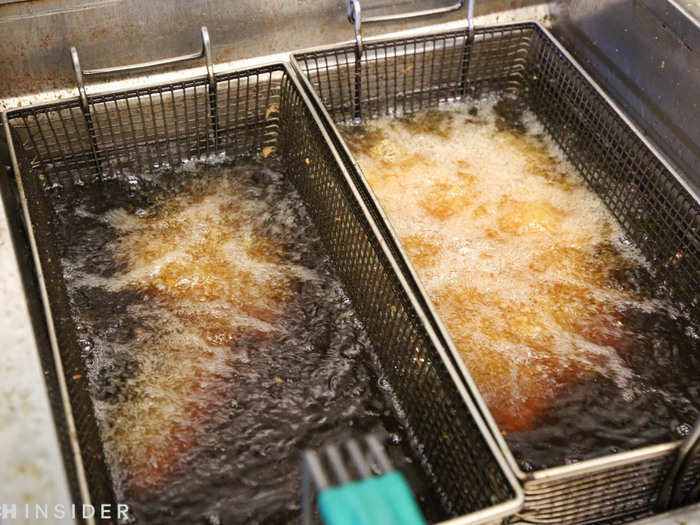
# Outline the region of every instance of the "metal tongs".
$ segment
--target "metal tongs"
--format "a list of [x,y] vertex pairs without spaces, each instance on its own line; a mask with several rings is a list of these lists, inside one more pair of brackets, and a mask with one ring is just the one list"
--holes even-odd
[[[314,517],[313,501],[315,493],[318,510],[324,523],[328,525],[425,525],[425,521],[419,509],[408,484],[399,471],[394,469],[379,439],[373,435],[367,435],[362,446],[353,438],[339,446],[327,445],[319,452],[308,450],[303,453],[301,466],[302,484],[302,521],[304,525],[311,525]],[[373,474],[372,465],[378,467],[379,474]],[[330,467],[330,475],[324,466]]]

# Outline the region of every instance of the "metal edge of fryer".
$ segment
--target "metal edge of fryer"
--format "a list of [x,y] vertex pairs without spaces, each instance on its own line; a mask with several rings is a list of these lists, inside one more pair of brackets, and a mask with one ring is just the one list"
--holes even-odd
[[[670,442],[642,447],[629,451],[615,453],[566,465],[543,469],[533,472],[524,472],[519,466],[499,429],[484,400],[455,346],[406,253],[399,241],[398,236],[370,186],[363,174],[359,164],[349,150],[336,125],[296,59],[296,55],[314,51],[339,49],[355,45],[355,41],[348,41],[330,46],[320,46],[294,51],[291,55],[291,61],[316,107],[324,116],[329,128],[335,135],[336,142],[361,176],[358,177],[371,200],[377,214],[390,234],[392,243],[419,296],[428,316],[437,328],[442,341],[449,350],[453,363],[459,370],[490,429],[493,437],[499,445],[511,468],[519,480],[524,484],[529,481],[554,481],[596,471],[605,466],[611,467],[632,463],[638,460],[663,456],[671,453],[679,448],[682,441]],[[568,59],[589,85],[594,89],[633,132],[696,201],[700,203],[700,192],[687,178],[680,174],[624,113],[616,103],[605,93],[594,79],[586,72],[575,58],[567,51],[550,31],[537,21],[498,25],[504,28],[527,25],[538,28],[556,47],[558,52]],[[366,44],[394,40],[395,36],[379,35],[365,39]],[[413,35],[403,32],[400,38],[406,38]],[[467,26],[463,25],[461,30],[467,30]],[[421,31],[416,34],[425,34]]]
[[[24,191],[18,162],[9,123],[7,111],[2,111],[2,123],[8,146],[11,164],[21,205],[23,218],[26,225],[26,235],[32,255],[33,262],[36,273],[35,283],[40,294],[54,364],[56,371],[59,390],[65,418],[72,457],[72,462],[76,470],[76,478],[78,491],[83,505],[90,505],[92,501],[82,458],[82,453],[77,434],[76,426],[64,373],[54,322],[47,289],[45,285],[42,266],[29,212],[26,195]],[[85,522],[91,525],[96,523],[94,517],[85,517]]]
[[[455,369],[453,360],[443,346],[420,305],[420,301],[405,278],[400,265],[387,245],[385,239],[356,187],[354,180],[348,172],[316,108],[316,104],[306,91],[304,80],[292,62],[290,53],[287,61],[270,61],[265,57],[247,60],[244,67],[232,67],[214,72],[215,78],[237,72],[243,72],[252,68],[268,66],[281,66],[298,91],[322,134],[353,193],[380,244],[396,275],[417,313],[451,378],[505,477],[514,497],[510,500],[442,523],[446,525],[480,525],[513,516],[520,510],[524,502],[524,493],[509,464],[509,459],[503,452],[503,446],[494,439],[488,422],[482,419],[482,412],[463,384],[460,373]],[[63,372],[47,291],[38,272],[43,304],[51,334],[52,352],[61,384],[61,393],[65,409],[70,422],[70,436],[74,462],[78,466],[80,490],[85,503],[89,503],[89,489],[86,478],[66,384]],[[17,180],[25,221],[31,226],[26,199],[21,182],[21,176],[9,124],[8,115],[27,109],[37,109],[54,105],[54,100],[30,105],[2,112],[3,125],[9,146],[13,171]],[[39,272],[41,268],[36,242],[29,228],[29,239],[35,266]],[[132,87],[112,91],[107,89],[89,94],[88,98],[133,91]],[[139,85],[139,89],[146,89],[164,84],[156,80]],[[199,74],[188,77],[184,81],[206,80],[206,75]],[[61,98],[62,103],[73,103],[79,101],[81,97]]]

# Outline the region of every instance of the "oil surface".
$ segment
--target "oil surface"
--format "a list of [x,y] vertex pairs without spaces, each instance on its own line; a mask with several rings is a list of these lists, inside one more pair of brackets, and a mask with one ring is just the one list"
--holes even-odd
[[697,418],[700,399],[698,328],[654,284],[653,273],[599,198],[586,187],[581,177],[545,133],[537,119],[516,100],[491,98],[428,110],[410,116],[382,118],[359,126],[346,126],[340,130],[389,218],[466,365],[522,467],[531,470],[682,437]]
[[129,503],[135,523],[295,523],[300,512],[299,465],[301,451],[369,432],[390,435],[392,460],[407,475],[426,515],[437,520],[443,514],[411,453],[403,429],[393,415],[383,383],[370,364],[371,345],[324,253],[318,236],[299,197],[279,172],[256,165],[234,166],[221,161],[216,165],[191,164],[177,171],[111,180],[85,189],[81,195],[54,195],[63,268],[86,362],[107,460],[121,502]]

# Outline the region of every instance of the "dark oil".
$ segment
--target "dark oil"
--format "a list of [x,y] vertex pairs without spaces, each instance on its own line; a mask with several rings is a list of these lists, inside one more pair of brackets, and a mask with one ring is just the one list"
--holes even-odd
[[59,243],[74,319],[77,325],[108,462],[120,502],[130,504],[133,523],[297,523],[300,515],[300,452],[368,433],[383,435],[392,461],[407,477],[425,515],[431,522],[446,517],[393,411],[386,389],[372,364],[370,342],[326,255],[300,198],[280,172],[254,164],[237,166],[230,162],[111,179],[64,194],[58,187],[50,194],[56,214]]

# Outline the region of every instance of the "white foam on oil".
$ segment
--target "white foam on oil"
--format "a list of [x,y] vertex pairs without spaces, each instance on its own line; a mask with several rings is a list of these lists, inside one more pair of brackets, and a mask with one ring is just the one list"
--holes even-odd
[[[113,292],[138,292],[144,299],[129,306],[129,316],[140,321],[133,340],[122,345],[94,336],[95,353],[89,366],[93,380],[120,381],[114,359],[133,361],[138,371],[126,379],[127,397],[96,402],[108,460],[121,490],[155,491],[172,473],[220,404],[231,403],[230,396],[221,394],[239,361],[270,337],[284,330],[284,315],[295,282],[319,278],[313,270],[291,262],[275,233],[275,224],[295,224],[294,211],[242,186],[228,167],[227,173],[211,173],[192,189],[162,200],[148,213],[114,209],[98,217],[81,208],[77,214],[103,223],[117,231],[117,238],[107,246],[121,270],[109,277],[83,271],[78,262],[64,261],[64,268],[72,289],[100,288]],[[264,223],[269,234],[260,234]],[[106,369],[106,378],[98,377]]]
[[614,348],[625,333],[618,309],[630,305],[649,310],[661,305],[608,285],[611,272],[624,265],[645,265],[640,253],[621,240],[625,234],[599,198],[589,189],[555,144],[543,136],[543,129],[532,113],[524,112],[525,134],[505,127],[494,109],[497,99],[489,98],[470,104],[454,104],[403,118],[381,118],[358,128],[343,128],[344,136],[414,264],[421,279],[500,426],[507,431],[525,430],[533,426],[536,417],[566,384],[599,374],[612,378],[624,388],[633,376]]

